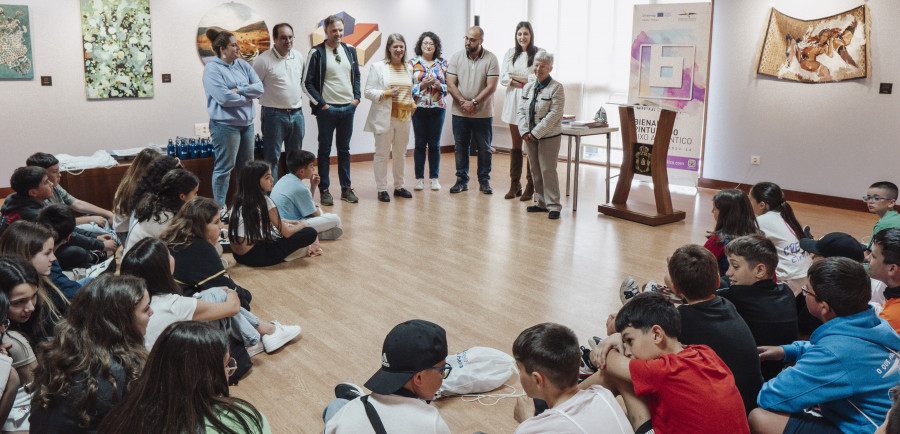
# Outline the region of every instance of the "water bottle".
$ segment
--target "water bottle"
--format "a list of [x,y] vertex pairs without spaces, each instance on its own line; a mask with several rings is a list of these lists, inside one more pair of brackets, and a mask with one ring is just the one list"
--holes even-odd
[[208,156],[211,157],[215,158],[216,155],[215,148],[213,145],[213,140],[211,137],[208,142]]
[[195,159],[200,158],[200,153],[199,146],[195,139],[191,139],[190,142],[190,157],[191,159]]
[[190,155],[188,146],[182,138],[177,145],[177,152],[179,160],[186,160],[190,159]]
[[176,152],[176,148],[174,144],[172,139],[168,139],[167,150],[167,155],[171,157],[175,157],[177,153]]

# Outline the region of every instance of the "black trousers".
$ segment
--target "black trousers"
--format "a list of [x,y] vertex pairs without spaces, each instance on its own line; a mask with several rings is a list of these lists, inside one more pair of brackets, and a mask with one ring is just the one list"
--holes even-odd
[[306,227],[296,233],[288,238],[281,238],[272,242],[264,243],[260,242],[255,244],[247,253],[243,255],[233,254],[235,261],[241,264],[253,267],[264,267],[274,265],[283,262],[285,258],[299,249],[310,245],[316,240],[317,232],[313,227]]

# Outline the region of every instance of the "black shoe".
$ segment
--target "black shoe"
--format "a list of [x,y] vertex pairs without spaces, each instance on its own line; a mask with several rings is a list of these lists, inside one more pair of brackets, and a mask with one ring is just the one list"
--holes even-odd
[[401,189],[395,189],[392,196],[406,198],[411,198],[413,197],[412,193],[404,188],[399,188]]
[[378,194],[378,200],[382,202],[389,202],[391,201],[390,197],[387,192],[388,191],[379,191]]
[[531,205],[527,207],[526,206],[526,211],[530,213],[541,212],[548,212],[549,210],[536,205]]
[[454,186],[449,189],[450,193],[453,194],[459,193],[465,191],[469,190],[468,189],[467,183],[460,180],[458,180]]
[[555,220],[560,218],[560,211],[550,211],[548,217],[550,219]]
[[493,191],[488,181],[483,181],[485,182],[480,182],[480,191],[484,194],[493,194]]

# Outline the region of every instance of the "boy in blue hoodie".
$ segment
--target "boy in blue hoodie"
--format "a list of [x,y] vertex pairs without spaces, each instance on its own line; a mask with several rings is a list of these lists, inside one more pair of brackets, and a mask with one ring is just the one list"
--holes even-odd
[[[803,288],[808,311],[824,323],[811,336],[809,341],[799,341],[789,345],[759,347],[761,360],[783,360],[794,365],[763,385],[758,397],[758,408],[751,412],[749,423],[754,433],[873,433],[892,405],[887,391],[900,381],[900,338],[886,321],[879,318],[868,304],[870,297],[870,279],[862,265],[850,259],[837,257],[817,261],[809,270],[809,284]],[[822,417],[817,417],[803,410],[819,405]]]

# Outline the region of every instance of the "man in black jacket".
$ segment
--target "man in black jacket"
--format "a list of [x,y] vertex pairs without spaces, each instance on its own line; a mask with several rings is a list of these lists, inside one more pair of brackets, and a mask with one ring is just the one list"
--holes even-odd
[[333,205],[334,199],[329,190],[330,182],[329,174],[332,139],[336,135],[339,177],[342,191],[341,199],[351,203],[357,203],[358,199],[351,187],[350,170],[350,143],[353,127],[353,118],[361,97],[359,67],[355,48],[349,46],[341,42],[344,28],[343,18],[332,14],[323,21],[327,40],[313,47],[310,51],[306,77],[304,83],[309,96],[312,113],[317,117],[318,135],[318,170],[321,180],[319,186],[322,205]]

